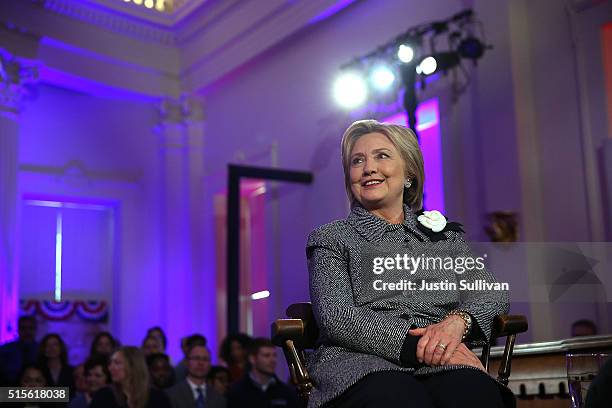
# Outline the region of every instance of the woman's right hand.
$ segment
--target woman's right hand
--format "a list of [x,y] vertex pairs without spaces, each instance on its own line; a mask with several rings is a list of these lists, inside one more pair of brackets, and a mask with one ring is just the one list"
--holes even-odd
[[479,358],[463,343],[460,343],[446,364],[449,365],[458,364],[471,366],[479,369],[486,373],[487,373]]

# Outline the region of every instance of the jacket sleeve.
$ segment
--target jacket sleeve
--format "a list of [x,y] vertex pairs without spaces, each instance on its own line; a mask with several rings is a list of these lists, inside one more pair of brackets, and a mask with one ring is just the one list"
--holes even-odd
[[[506,291],[484,290],[460,290],[460,305],[456,308],[470,314],[472,318],[472,329],[468,340],[474,343],[489,343],[491,339],[493,318],[497,315],[509,313],[509,295]],[[485,267],[481,269],[474,268],[464,271],[466,272],[457,278],[462,279],[469,283],[477,282],[479,280],[483,280],[490,284],[498,281]],[[455,233],[454,238],[454,244],[458,250],[457,257],[475,257],[468,244],[461,233]]]
[[318,323],[322,337],[336,345],[364,353],[376,355],[398,364],[406,365],[414,362],[417,337],[407,335],[411,325],[411,320],[384,315],[366,307],[355,305],[349,274],[347,257],[336,235],[319,228],[314,230],[309,236],[306,251],[308,263],[311,300],[315,317]]

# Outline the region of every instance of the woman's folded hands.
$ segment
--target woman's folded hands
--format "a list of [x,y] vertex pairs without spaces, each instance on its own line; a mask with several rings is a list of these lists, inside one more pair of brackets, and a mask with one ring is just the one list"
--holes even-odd
[[420,340],[418,341],[416,355],[418,361],[432,366],[443,365],[453,365],[458,364],[471,366],[485,371],[484,367],[476,355],[461,342],[465,326],[462,318],[455,315],[451,315],[438,323],[430,325],[424,328],[418,328],[409,330],[409,334],[415,336],[421,336]]

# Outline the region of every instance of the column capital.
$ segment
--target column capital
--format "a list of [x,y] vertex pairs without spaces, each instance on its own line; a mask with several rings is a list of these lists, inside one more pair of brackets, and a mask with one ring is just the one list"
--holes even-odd
[[39,68],[36,62],[17,57],[5,50],[0,48],[0,112],[6,113],[17,114],[22,110],[22,102],[33,94],[33,86],[38,82],[39,74]]
[[162,145],[166,148],[201,147],[203,134],[202,127],[204,120],[204,112],[202,100],[193,95],[185,94],[178,98],[165,98],[159,102],[158,108],[159,116],[159,122],[156,128],[156,133],[161,137]]
[[166,97],[160,101],[158,108],[161,123],[183,123],[191,121],[204,121],[204,114],[203,103],[200,98],[193,95],[184,94],[177,98]]
[[33,86],[38,82],[39,76],[39,66],[35,62],[14,56],[5,50],[0,48],[0,112],[5,112],[17,114],[21,111],[23,100],[33,95]]

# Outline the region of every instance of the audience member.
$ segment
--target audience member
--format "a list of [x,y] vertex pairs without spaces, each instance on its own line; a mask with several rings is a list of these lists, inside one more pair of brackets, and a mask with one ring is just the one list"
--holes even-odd
[[96,354],[104,355],[108,358],[118,346],[116,339],[108,332],[104,331],[97,334],[94,338],[91,345],[90,352],[90,358]]
[[571,337],[586,336],[597,335],[597,328],[594,322],[590,320],[586,319],[583,319],[576,321],[572,324],[571,329]]
[[163,392],[150,387],[150,378],[143,353],[138,347],[125,346],[112,353],[109,369],[112,382],[110,386],[100,389],[93,397],[89,407],[93,408],[170,408],[170,403],[167,397]]
[[229,385],[229,371],[226,367],[222,366],[212,366],[208,374],[207,379],[207,384],[213,388],[220,394],[225,396]]
[[[19,376],[17,385],[26,388],[38,388],[47,386],[45,378],[41,369],[35,365],[26,365]],[[66,405],[62,403],[47,403],[15,403],[7,404],[7,406],[29,408],[58,408]]]
[[87,360],[83,366],[86,388],[84,392],[77,393],[73,399],[69,402],[68,408],[87,408],[91,402],[92,398],[95,393],[109,384],[111,378],[108,366],[108,358],[103,354],[96,354]]
[[48,386],[59,387],[68,387],[72,396],[74,392],[74,388],[73,367],[68,364],[68,354],[66,346],[62,338],[57,334],[53,333],[49,333],[41,340],[39,352],[39,365],[45,377]]
[[187,374],[186,379],[179,382],[173,387],[166,391],[172,403],[173,408],[221,408],[226,406],[225,398],[221,395],[212,387],[207,386],[206,379],[210,369],[210,353],[206,346],[195,344],[189,348],[186,355],[187,363]]
[[87,387],[85,375],[84,370],[84,364],[80,364],[74,367],[73,374],[73,381],[75,389],[75,394],[86,392]]
[[277,362],[277,353],[276,348],[270,340],[265,338],[259,338],[254,340],[248,356],[251,368],[248,373],[237,383],[230,386],[227,395],[228,407],[249,407],[256,408],[263,407],[267,408],[273,405],[277,405],[287,407],[297,407],[301,406],[300,402],[295,389],[279,380],[275,373]]
[[147,332],[147,337],[153,337],[157,339],[160,343],[162,348],[162,352],[165,353],[167,348],[167,338],[162,328],[158,326],[154,326],[156,327],[149,328]]
[[160,353],[155,353],[148,355],[146,359],[148,368],[150,373],[153,387],[159,389],[165,389],[175,385],[175,378],[174,371],[170,363],[170,359],[166,354]]
[[42,387],[46,387],[47,383],[44,375],[42,370],[38,366],[30,364],[31,365],[26,365],[22,372],[19,376],[18,381],[18,385],[22,387],[33,388]]
[[185,379],[187,374],[187,361],[186,356],[189,349],[196,345],[206,346],[207,342],[206,338],[200,334],[194,334],[189,336],[185,337],[181,340],[181,348],[183,352],[184,357],[175,367],[176,382],[179,382]]
[[245,334],[240,333],[238,334],[226,336],[221,345],[220,355],[221,357],[227,365],[230,373],[230,383],[234,383],[240,380],[249,369],[248,364],[247,351],[251,344],[252,338]]
[[142,346],[142,350],[145,357],[155,353],[164,353],[162,342],[156,337],[151,336],[147,336],[143,341]]
[[12,342],[5,344],[0,347],[0,385],[16,385],[19,380],[19,375],[24,367],[36,363],[38,356],[38,350],[39,346],[36,342],[37,325],[36,320],[33,316],[21,316],[18,321],[18,339]]

